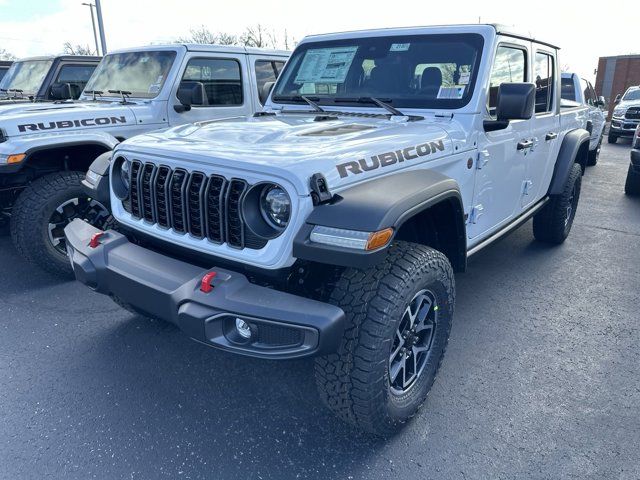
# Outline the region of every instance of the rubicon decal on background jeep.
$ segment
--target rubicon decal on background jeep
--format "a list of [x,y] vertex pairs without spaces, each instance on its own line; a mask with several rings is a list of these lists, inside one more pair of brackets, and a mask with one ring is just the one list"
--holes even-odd
[[24,124],[18,125],[19,132],[26,132],[27,130],[34,131],[38,131],[69,128],[85,126],[103,126],[113,124],[126,124],[127,122],[125,116],[113,117],[106,117],[92,118],[77,120],[65,120],[53,122],[32,124]]
[[383,167],[429,155],[438,151],[444,151],[445,147],[442,140],[433,141],[415,146],[375,155],[370,158],[372,164],[368,164],[366,159],[361,159],[357,162],[353,161],[343,163],[336,166],[341,178],[346,178],[349,173],[357,174]]

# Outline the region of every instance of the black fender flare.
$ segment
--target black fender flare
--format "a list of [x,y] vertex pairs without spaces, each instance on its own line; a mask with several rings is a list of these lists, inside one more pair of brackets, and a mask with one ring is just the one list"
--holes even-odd
[[[588,131],[580,128],[570,131],[564,136],[555,165],[553,175],[550,183],[548,195],[557,195],[562,193],[565,184],[570,172],[572,165],[576,162],[579,151],[586,142],[587,146],[587,151],[590,139],[590,135]],[[584,173],[586,164],[580,163]]]
[[85,177],[81,182],[82,188],[86,195],[97,200],[108,208],[110,204],[110,194],[109,175],[111,160],[113,152],[110,150],[98,156],[91,164]]
[[293,254],[294,258],[347,267],[368,268],[385,259],[387,246],[373,251],[362,251],[310,242],[309,237],[314,226],[319,225],[335,228],[368,232],[379,231],[390,227],[394,229],[394,235],[406,221],[423,211],[441,202],[452,201],[456,207],[455,223],[458,234],[458,249],[460,257],[454,263],[466,264],[466,233],[463,204],[459,187],[456,181],[438,172],[431,170],[415,170],[393,174],[357,184],[340,192],[332,202],[316,206],[310,214],[294,239]]

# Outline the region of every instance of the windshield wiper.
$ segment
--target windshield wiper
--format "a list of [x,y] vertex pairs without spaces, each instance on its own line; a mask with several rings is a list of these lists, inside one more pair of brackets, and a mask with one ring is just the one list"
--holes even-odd
[[104,92],[100,90],[85,90],[83,93],[92,95],[92,101],[96,102],[96,95],[101,96],[102,96]]
[[386,99],[384,101],[375,97],[368,97],[355,97],[351,98],[347,97],[340,97],[332,99],[336,103],[363,103],[374,104],[388,111],[391,115],[396,116],[407,116],[397,109],[390,105],[391,100]]
[[324,113],[326,111],[321,107],[315,102],[320,99],[317,97],[310,98],[310,97],[303,95],[295,95],[289,96],[277,95],[272,98],[276,101],[280,100],[283,101],[301,102],[305,102],[312,107],[315,112],[320,112]]
[[108,93],[117,94],[121,95],[122,97],[122,101],[123,105],[128,103],[128,98],[133,94],[129,91],[123,90],[108,90]]

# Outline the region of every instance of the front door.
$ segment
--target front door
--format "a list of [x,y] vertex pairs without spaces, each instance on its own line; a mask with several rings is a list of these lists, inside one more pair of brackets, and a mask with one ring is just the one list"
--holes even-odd
[[[469,215],[467,231],[471,245],[497,230],[520,213],[522,188],[526,172],[528,149],[518,149],[517,144],[531,139],[531,120],[514,120],[505,129],[480,134],[479,155],[476,164],[477,169],[473,205]],[[488,89],[487,118],[495,119],[498,89],[501,83],[528,82],[528,42],[517,42],[501,44],[497,47]]]
[[[174,86],[171,92],[168,108],[169,121],[171,126],[207,120],[249,115],[253,110],[251,95],[247,95],[249,82],[248,72],[245,55],[238,56],[216,53],[214,57],[198,52],[193,52],[185,58],[180,84]],[[195,101],[189,110],[177,112],[173,105],[180,105],[177,95],[178,88],[191,89],[194,93],[193,97]]]

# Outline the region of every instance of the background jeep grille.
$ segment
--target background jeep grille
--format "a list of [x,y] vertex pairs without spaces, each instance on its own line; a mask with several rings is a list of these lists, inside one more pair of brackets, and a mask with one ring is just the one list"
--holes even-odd
[[640,107],[629,107],[625,115],[625,118],[630,119],[640,119]]
[[211,242],[218,244],[227,243],[230,247],[239,248],[261,249],[267,244],[267,240],[257,237],[247,229],[241,211],[241,205],[249,186],[247,182],[241,179],[228,179],[220,175],[207,176],[201,172],[189,172],[180,168],[173,169],[164,165],[159,166],[134,160],[131,166],[131,176],[129,196],[122,203],[124,209],[134,217],[180,233],[187,233],[198,238],[206,238]]

